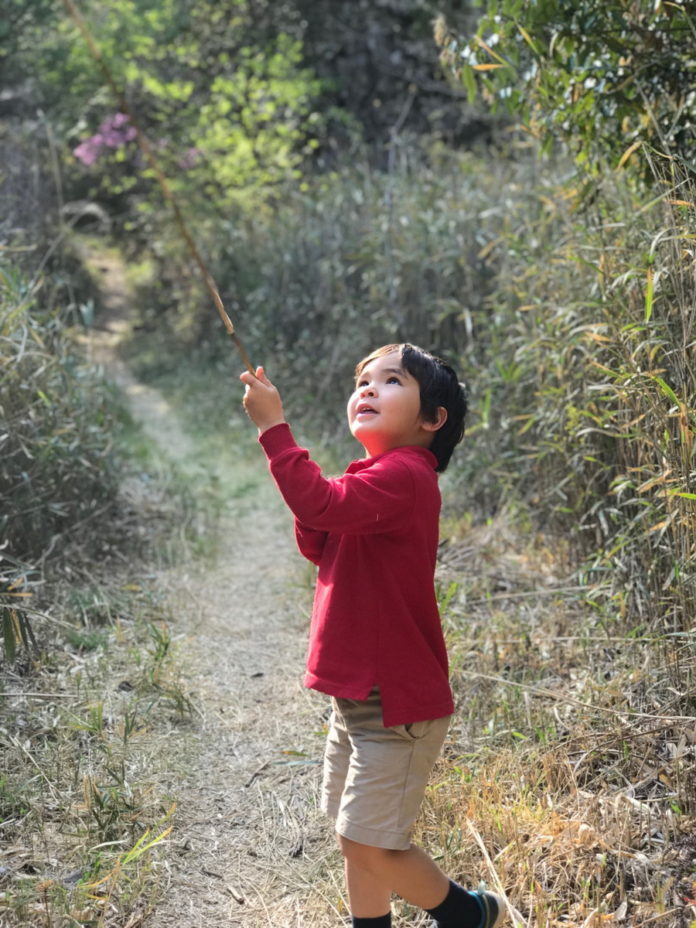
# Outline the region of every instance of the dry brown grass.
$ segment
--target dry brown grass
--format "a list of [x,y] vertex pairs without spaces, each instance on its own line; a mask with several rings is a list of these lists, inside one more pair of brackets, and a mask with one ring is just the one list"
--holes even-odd
[[453,580],[462,584],[449,603],[448,627],[459,713],[429,793],[420,834],[425,844],[436,849],[445,870],[473,886],[482,878],[503,892],[524,917],[524,924],[537,926],[618,924],[687,926],[694,920],[696,793],[696,718],[679,714],[683,693],[671,693],[671,662],[679,660],[682,675],[693,660],[693,642],[611,635],[597,625],[588,594],[569,578],[562,550],[554,554],[536,537],[524,541],[512,532],[505,516],[480,529],[449,523],[450,543],[443,548],[442,586]]
[[173,659],[167,615],[154,592],[132,574],[117,586],[100,588],[100,618],[93,612],[88,624],[79,616],[74,589],[57,611],[63,618],[61,634],[55,641],[43,629],[39,639],[45,649],[2,669],[3,700],[0,709],[0,835],[2,854],[0,873],[0,922],[12,926],[135,925],[156,896],[159,880],[151,866],[172,816],[171,786],[178,762],[162,746],[189,718],[192,706]]

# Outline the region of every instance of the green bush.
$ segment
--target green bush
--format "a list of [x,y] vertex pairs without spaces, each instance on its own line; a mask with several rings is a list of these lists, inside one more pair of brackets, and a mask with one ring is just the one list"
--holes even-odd
[[693,170],[692,156],[696,118],[696,102],[689,90],[693,85],[694,3],[630,2],[615,0],[599,4],[591,0],[545,0],[541,3],[524,3],[519,0],[478,0],[481,16],[473,37],[452,35],[441,16],[436,25],[436,36],[445,62],[462,81],[472,103],[479,92],[487,103],[523,121],[531,133],[549,149],[563,139],[583,170],[599,175],[607,164],[616,165],[645,143],[681,158],[687,170]]
[[[518,172],[515,166],[503,166],[496,174],[483,172],[480,159],[439,149],[426,154],[406,142],[394,150],[394,169],[387,174],[375,171],[364,161],[334,174],[308,180],[303,189],[290,191],[276,209],[256,216],[253,222],[231,226],[216,244],[215,274],[254,361],[264,363],[292,402],[294,415],[307,413],[318,428],[326,427],[343,405],[356,361],[375,345],[407,339],[460,362],[467,380],[484,362],[481,356],[491,324],[485,298],[493,283],[493,272],[481,256],[492,233],[481,216],[500,205],[500,192]],[[202,317],[202,328],[210,334],[214,329],[207,315]]]
[[510,437],[490,453],[498,471],[507,455],[511,465],[504,476],[531,505],[539,521],[567,534],[587,568],[586,582],[608,617],[628,626],[681,634],[696,606],[695,468],[696,371],[693,364],[696,276],[693,248],[695,191],[671,178],[651,193],[636,191],[619,177],[607,178],[593,205],[578,214],[576,191],[562,182],[542,184],[514,205],[498,247],[498,275],[492,315],[506,321],[499,369],[507,374],[493,379],[492,408],[508,407],[506,422],[498,418],[496,430]]
[[111,454],[114,409],[94,370],[82,362],[66,330],[59,310],[42,311],[24,277],[13,266],[0,266],[0,534],[3,558],[35,565],[71,533],[83,532],[112,501],[116,486],[113,458]]

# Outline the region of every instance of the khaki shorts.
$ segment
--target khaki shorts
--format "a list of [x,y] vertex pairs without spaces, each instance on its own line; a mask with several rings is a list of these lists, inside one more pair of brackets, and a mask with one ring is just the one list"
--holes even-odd
[[333,708],[324,761],[324,775],[321,800],[322,810],[335,819],[337,833],[358,843],[387,849],[404,850],[409,848],[411,831],[422,802],[430,773],[441,750],[449,725],[450,717],[387,728],[383,726],[379,691],[374,691],[366,701],[332,699]]

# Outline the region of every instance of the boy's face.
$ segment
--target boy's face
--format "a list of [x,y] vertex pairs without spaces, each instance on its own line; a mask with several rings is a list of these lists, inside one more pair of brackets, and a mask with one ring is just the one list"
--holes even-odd
[[363,369],[356,382],[356,386],[348,401],[347,412],[349,426],[352,434],[364,447],[369,458],[397,447],[416,445],[427,447],[431,444],[434,433],[444,422],[446,415],[445,410],[441,408],[439,422],[426,422],[421,415],[420,388],[418,381],[402,367],[400,352],[396,351],[370,361]]

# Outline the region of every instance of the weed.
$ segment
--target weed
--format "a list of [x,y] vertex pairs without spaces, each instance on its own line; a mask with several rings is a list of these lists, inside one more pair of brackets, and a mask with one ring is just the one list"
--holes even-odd
[[91,651],[105,648],[108,644],[109,638],[108,634],[100,630],[80,629],[69,629],[66,633],[65,637],[67,643],[78,651]]

